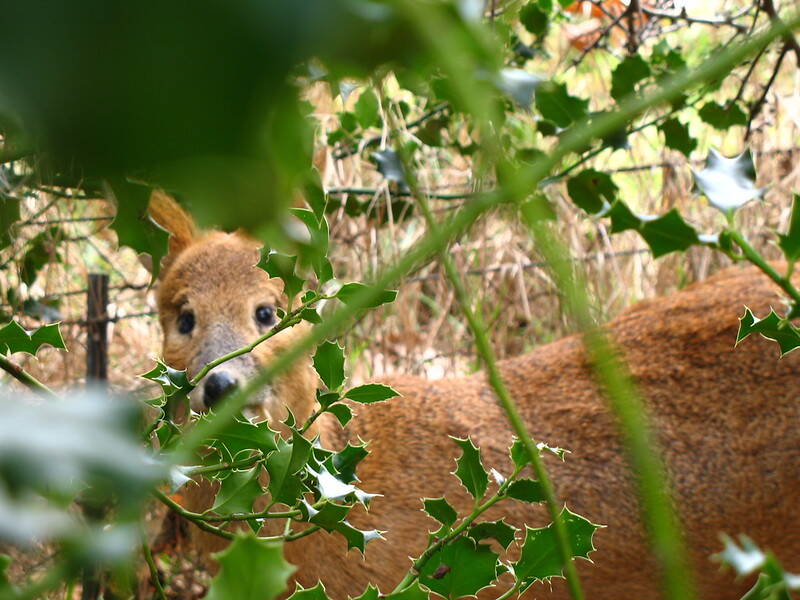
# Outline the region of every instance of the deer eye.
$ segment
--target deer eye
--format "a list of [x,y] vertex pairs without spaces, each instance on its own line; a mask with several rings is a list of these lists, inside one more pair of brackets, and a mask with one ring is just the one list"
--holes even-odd
[[195,325],[195,318],[193,313],[189,311],[186,311],[179,314],[177,322],[178,324],[178,331],[182,334],[189,334],[193,329]]
[[269,306],[259,306],[255,312],[255,317],[259,324],[267,326],[274,324],[275,320],[275,312],[273,307]]

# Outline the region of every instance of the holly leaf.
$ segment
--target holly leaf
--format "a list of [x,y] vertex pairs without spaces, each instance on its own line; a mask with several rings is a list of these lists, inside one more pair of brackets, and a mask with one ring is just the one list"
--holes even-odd
[[364,443],[355,445],[348,442],[345,448],[333,455],[330,459],[331,464],[338,475],[340,480],[346,483],[351,483],[359,480],[355,472],[357,466],[369,453]]
[[341,523],[337,524],[334,530],[342,535],[347,541],[348,550],[354,548],[358,549],[363,555],[366,545],[370,542],[377,539],[384,539],[379,530],[361,530],[354,527],[346,521],[342,521]]
[[52,260],[60,260],[60,257],[54,247],[54,242],[64,237],[62,230],[58,227],[50,227],[49,229],[38,234],[27,242],[27,249],[22,259],[18,261],[19,267],[19,275],[22,282],[30,286],[35,280],[41,268]]
[[328,596],[322,583],[318,581],[317,585],[312,588],[303,588],[298,584],[296,584],[296,588],[293,594],[289,598],[288,600],[328,600]]
[[323,466],[318,472],[308,469],[316,478],[320,496],[321,499],[327,499],[336,500],[341,499],[357,490],[353,485],[346,483],[332,474]]
[[342,427],[345,427],[353,417],[353,413],[349,406],[342,404],[334,404],[326,409],[326,412],[329,412],[334,415],[339,422]]
[[[529,464],[529,457],[522,440],[515,438],[510,448],[510,455],[516,468],[523,468]],[[545,451],[552,453],[562,460],[569,451],[563,448],[550,446],[542,442],[537,442],[536,447],[540,455]]]
[[688,158],[692,151],[696,150],[697,144],[697,140],[690,136],[688,125],[682,123],[676,118],[669,118],[657,128],[664,134],[666,146],[682,153]]
[[[219,450],[226,461],[233,461],[240,453],[258,451],[268,454],[278,448],[276,440],[277,432],[271,429],[266,421],[255,424],[241,418],[233,420],[211,439],[207,441],[209,445]],[[209,419],[208,415],[202,415],[201,420]]]
[[536,107],[544,118],[553,122],[560,127],[564,128],[586,116],[588,105],[588,100],[580,99],[569,95],[565,84],[557,84],[553,82],[541,83],[536,92],[535,99]]
[[716,129],[723,131],[728,131],[733,125],[747,125],[747,115],[737,102],[729,106],[723,106],[716,102],[711,101],[706,103],[699,109],[698,114],[702,120]]
[[277,597],[287,589],[287,580],[296,569],[284,560],[282,543],[260,540],[253,535],[237,535],[228,548],[212,556],[220,563],[220,570],[217,576],[212,580],[206,600],[271,600]]
[[723,535],[724,550],[712,557],[718,561],[733,568],[739,576],[746,576],[761,568],[764,564],[767,557],[765,553],[761,551],[751,539],[746,536],[740,536],[741,547],[729,536]]
[[424,498],[423,501],[424,510],[428,515],[449,528],[454,524],[458,516],[456,511],[444,497],[438,498]]
[[593,169],[587,169],[567,181],[567,190],[574,203],[589,214],[597,214],[607,209],[616,199],[618,188],[609,175]]
[[656,218],[641,218],[643,222],[638,230],[652,251],[654,259],[674,251],[685,250],[691,246],[700,242],[697,232],[684,220],[677,210],[673,208],[666,214]]
[[701,171],[692,170],[696,186],[708,199],[710,204],[725,214],[731,213],[750,201],[763,195],[765,188],[755,188],[756,173],[754,163],[750,151],[746,150],[737,156],[732,158],[725,157],[715,150],[711,149],[707,159],[706,168]]
[[793,199],[792,211],[788,229],[786,234],[778,234],[779,241],[778,244],[787,260],[793,262],[800,258],[800,194],[795,193]]
[[345,378],[344,371],[344,355],[343,348],[334,342],[326,341],[319,345],[313,357],[313,365],[323,382],[329,390],[338,390],[343,383]]
[[[351,282],[343,285],[337,292],[335,296],[345,304],[349,304],[360,294],[370,287],[364,284],[356,282]],[[383,304],[393,302],[397,296],[397,290],[382,290],[363,306],[366,308],[375,308]]]
[[119,246],[129,246],[138,254],[149,254],[152,259],[151,263],[152,281],[156,280],[159,274],[161,258],[167,253],[169,234],[158,226],[150,219],[148,209],[152,189],[148,186],[132,183],[122,178],[112,178],[107,181],[107,185],[114,199],[117,211],[113,221],[109,227],[117,233]]
[[190,383],[186,371],[174,369],[165,364],[162,360],[156,359],[156,367],[145,373],[138,376],[159,384],[162,390],[163,396],[168,398],[178,393],[187,394],[191,392],[194,387]]
[[[557,576],[561,576],[563,567],[556,537],[554,523],[544,528],[531,528],[526,526],[526,534],[519,560],[513,566],[517,579],[524,582],[523,590],[536,580],[544,580]],[[579,557],[588,559],[589,553],[595,550],[592,540],[594,533],[600,526],[593,524],[584,518],[572,512],[565,507],[562,511],[560,516],[565,526],[573,558]]]
[[368,404],[385,401],[392,398],[401,396],[400,394],[390,387],[382,384],[372,383],[358,386],[347,391],[344,396],[349,399],[362,404]]
[[631,211],[627,205],[619,199],[613,203],[606,215],[611,219],[611,233],[616,233],[631,229],[638,230],[642,223],[641,219]]
[[370,583],[368,584],[363,593],[359,596],[355,598],[349,598],[349,600],[379,600],[381,595],[379,589]]
[[429,597],[429,593],[425,590],[422,589],[418,581],[415,581],[401,591],[389,594],[390,595],[383,597],[387,600],[427,600]]
[[49,345],[57,349],[66,349],[60,330],[59,324],[48,324],[33,330],[26,330],[17,321],[11,321],[0,328],[0,353],[5,354],[21,352],[36,356],[40,348],[44,345]]
[[614,70],[612,74],[612,80],[611,95],[617,102],[634,93],[637,83],[648,77],[651,72],[649,65],[640,55],[634,54],[626,57]]
[[326,502],[318,509],[312,509],[316,512],[310,513],[309,521],[321,527],[327,531],[335,531],[335,529],[347,516],[351,508],[349,505],[342,505],[331,502]]
[[378,99],[372,90],[367,89],[361,93],[354,107],[354,114],[360,126],[365,129],[379,124],[379,114],[380,112]]
[[778,342],[781,357],[800,346],[800,330],[788,321],[779,317],[772,308],[765,318],[757,318],[747,306],[740,322],[736,341],[737,345],[752,333],[760,333],[762,337]]
[[462,536],[447,544],[424,565],[420,572],[419,581],[435,593],[452,600],[468,596],[475,596],[479,591],[492,583],[496,576],[497,561],[499,557],[488,545],[478,544],[471,538]]
[[271,453],[264,462],[269,474],[269,480],[268,489],[274,502],[279,502],[289,506],[293,506],[302,493],[304,488],[301,479],[295,475],[305,466],[311,451],[311,443],[298,433],[293,430],[291,443],[279,438],[277,438],[277,451]]
[[526,30],[537,38],[541,38],[546,34],[549,27],[549,17],[548,13],[542,10],[535,3],[531,2],[524,5],[519,12],[519,18],[520,22]]
[[546,499],[540,483],[541,482],[526,478],[521,478],[511,483],[506,491],[506,495],[510,497],[524,502],[535,503],[544,502]]
[[458,477],[462,484],[473,497],[477,499],[483,497],[486,491],[488,484],[488,476],[481,462],[480,451],[472,442],[469,438],[463,439],[450,436],[462,449],[462,455],[456,460],[457,466],[456,471],[453,473]]
[[271,277],[280,278],[284,284],[284,291],[288,298],[292,299],[301,291],[306,281],[295,274],[297,260],[297,256],[291,256],[263,249],[260,260],[257,266],[266,272]]
[[258,479],[260,467],[255,467],[249,470],[233,471],[223,479],[211,510],[217,514],[224,515],[252,513],[255,500],[264,493]]
[[514,541],[516,528],[508,524],[503,519],[492,522],[483,522],[475,525],[469,529],[467,535],[477,543],[485,539],[495,539],[505,550]]

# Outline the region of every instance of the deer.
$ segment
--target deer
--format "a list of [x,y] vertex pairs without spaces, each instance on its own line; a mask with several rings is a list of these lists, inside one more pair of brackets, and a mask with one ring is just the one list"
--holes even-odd
[[[745,534],[780,558],[788,570],[800,569],[800,528],[796,527],[800,461],[798,358],[790,354],[778,361],[777,350],[768,340],[752,337],[734,349],[739,315],[746,304],[758,315],[781,302],[777,288],[756,269],[731,267],[665,298],[640,301],[605,325],[643,397],[669,473],[676,506],[689,550],[688,560],[701,597],[716,600],[739,598],[753,581],[737,581],[710,558],[722,549],[719,534]],[[432,522],[421,510],[421,497],[446,496],[461,514],[470,510],[472,500],[451,473],[456,450],[448,436],[469,437],[482,449],[484,464],[508,472],[511,431],[483,374],[436,380],[401,375],[381,379],[402,397],[361,408],[346,429],[323,414],[313,432],[326,447],[341,447],[349,440],[368,440],[371,453],[358,467],[364,489],[384,494],[356,524],[385,529],[386,542],[373,542],[364,555],[347,551],[344,540],[320,533],[285,544],[286,559],[299,568],[293,578],[305,588],[322,581],[332,599],[358,596],[370,580],[383,588],[398,583],[424,546]],[[658,564],[648,546],[635,489],[615,421],[593,377],[581,335],[572,335],[499,363],[500,372],[535,438],[571,450],[565,461],[545,458],[560,499],[572,510],[605,527],[596,532],[592,561],[578,560],[577,569],[589,599],[659,598]],[[281,283],[256,267],[259,243],[241,232],[199,231],[191,218],[174,200],[155,195],[149,208],[152,219],[170,233],[169,252],[164,258],[157,290],[158,313],[164,335],[163,356],[167,363],[192,375],[208,361],[252,341],[275,323],[277,309],[287,306]],[[300,423],[314,411],[317,378],[308,356],[301,358],[248,406],[252,413],[277,424],[288,407]],[[200,412],[224,400],[224,394],[243,382],[303,333],[292,328],[272,337],[249,354],[215,367],[192,393],[191,406]],[[503,517],[514,525],[544,526],[549,522],[545,508],[502,502],[485,515],[491,519]],[[550,586],[534,585],[528,597],[568,598],[565,584],[555,579]],[[210,506],[211,495],[198,490],[196,502]]]

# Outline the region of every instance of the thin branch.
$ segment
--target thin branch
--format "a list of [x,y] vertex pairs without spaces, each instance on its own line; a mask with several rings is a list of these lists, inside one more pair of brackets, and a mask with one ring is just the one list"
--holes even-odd
[[[785,24],[778,14],[775,6],[773,0],[763,0],[761,5],[770,18],[773,23],[779,24],[785,28]],[[791,32],[787,30],[783,37],[786,44],[795,54],[797,62],[797,66],[800,67],[800,45],[797,40]]]
[[6,372],[30,389],[40,395],[49,398],[59,398],[50,388],[19,366],[0,354],[0,369]]
[[142,553],[150,571],[150,578],[160,600],[168,600],[161,582],[159,572],[152,555],[151,549],[146,539],[143,539],[142,544]]
[[660,19],[664,19],[674,21],[682,21],[690,24],[699,24],[712,26],[716,27],[721,26],[728,26],[736,29],[742,32],[747,32],[748,26],[735,22],[744,15],[750,10],[749,6],[746,10],[741,11],[737,14],[724,17],[709,18],[692,17],[688,15],[685,5],[680,11],[673,12],[662,10],[641,5],[639,10],[646,15]]
[[773,71],[760,96],[751,106],[746,129],[745,140],[749,139],[752,132],[752,124],[754,120],[760,113],[764,106],[769,92],[779,73],[783,60],[789,49],[789,45],[785,42],[773,67]]

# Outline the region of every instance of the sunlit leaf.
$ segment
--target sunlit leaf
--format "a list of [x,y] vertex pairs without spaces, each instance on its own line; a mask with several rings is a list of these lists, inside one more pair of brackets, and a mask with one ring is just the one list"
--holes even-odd
[[755,188],[756,171],[751,153],[747,150],[732,158],[725,157],[715,150],[711,149],[708,156],[706,166],[702,171],[692,170],[697,188],[708,198],[710,204],[725,214],[731,213],[748,202],[763,195],[764,188]]
[[365,129],[379,124],[379,116],[380,112],[378,99],[372,90],[367,89],[361,93],[354,107],[354,113],[360,126]]

